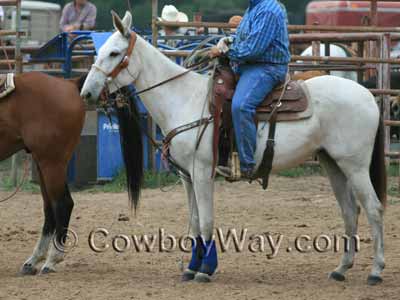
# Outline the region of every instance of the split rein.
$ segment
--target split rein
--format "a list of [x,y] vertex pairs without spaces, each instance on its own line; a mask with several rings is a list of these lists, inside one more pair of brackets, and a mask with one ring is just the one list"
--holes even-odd
[[[149,140],[155,149],[161,151],[163,159],[176,170],[178,171],[181,178],[191,183],[191,178],[190,173],[177,164],[170,154],[168,149],[173,138],[179,134],[190,130],[196,128],[203,126],[201,133],[196,143],[196,149],[198,148],[201,140],[209,124],[213,121],[213,117],[208,117],[177,127],[167,134],[163,142],[162,146],[141,126],[139,120],[134,119],[139,125],[142,131]],[[135,97],[157,88],[182,77],[204,65],[214,61],[215,58],[211,58],[207,56],[200,57],[199,61],[187,67],[187,70],[142,90],[133,92],[126,94],[119,89],[117,99],[113,101],[114,105],[120,106],[127,105],[130,97]],[[126,54],[119,64],[109,73],[105,72],[101,67],[95,64],[92,67],[103,73],[106,77],[115,80],[122,71],[128,68],[130,58],[133,52],[137,40],[137,36],[135,32],[130,33],[129,45]],[[108,99],[106,89],[102,93],[105,99],[106,104],[103,106],[107,113],[107,104],[112,106]],[[192,57],[196,50],[188,57]],[[129,73],[132,78],[133,76]]]

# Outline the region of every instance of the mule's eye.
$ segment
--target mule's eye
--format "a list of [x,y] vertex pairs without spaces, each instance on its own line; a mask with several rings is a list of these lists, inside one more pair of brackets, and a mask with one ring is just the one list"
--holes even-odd
[[111,52],[110,55],[110,57],[116,57],[120,55],[120,53],[118,52]]

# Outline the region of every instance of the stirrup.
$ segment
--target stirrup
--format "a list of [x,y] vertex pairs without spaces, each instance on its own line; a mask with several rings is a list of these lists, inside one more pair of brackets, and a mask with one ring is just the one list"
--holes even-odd
[[232,155],[231,163],[231,167],[223,166],[217,166],[216,169],[216,173],[222,176],[229,182],[248,181],[250,182],[254,180],[254,176],[253,172],[246,173],[242,173],[240,169],[240,164],[239,157],[237,152],[233,152]]

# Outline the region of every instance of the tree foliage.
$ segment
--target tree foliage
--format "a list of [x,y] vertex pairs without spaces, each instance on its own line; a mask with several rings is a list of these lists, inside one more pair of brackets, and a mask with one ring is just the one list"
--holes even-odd
[[[173,4],[180,10],[186,13],[191,18],[195,12],[202,12],[204,20],[215,21],[225,21],[230,15],[243,13],[248,4],[249,0],[194,0],[190,1],[184,0],[159,0],[159,14],[161,14],[162,7],[167,4]],[[141,28],[149,28],[151,21],[151,0],[91,0],[98,8],[97,28],[103,30],[110,29],[112,25],[110,13],[112,9],[123,15],[128,8],[128,1],[130,1],[132,7],[134,18],[134,25]],[[311,0],[281,0],[286,6],[288,11],[290,22],[294,24],[302,24],[304,21],[304,14],[306,5]],[[63,6],[70,1],[66,0],[47,0],[50,2],[57,3]]]

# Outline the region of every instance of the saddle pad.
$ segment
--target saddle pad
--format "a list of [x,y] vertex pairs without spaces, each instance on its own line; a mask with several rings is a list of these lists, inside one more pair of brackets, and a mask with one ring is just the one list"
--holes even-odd
[[267,113],[272,111],[278,101],[281,97],[282,106],[279,108],[278,113],[289,112],[301,112],[306,110],[308,105],[308,100],[303,90],[300,82],[296,81],[290,81],[287,85],[284,94],[282,95],[283,90],[284,86],[277,87],[269,94],[263,102],[257,109],[257,113]]
[[[282,106],[279,110],[277,117],[277,122],[290,121],[294,121],[307,119],[312,117],[314,111],[313,104],[311,100],[309,92],[305,82],[298,82],[299,86],[304,94],[299,104],[294,104],[299,101],[293,101],[294,106],[288,101],[282,101]],[[256,117],[257,121],[262,122],[269,122],[270,116],[271,108],[265,109],[264,107],[260,107],[257,111]],[[297,110],[301,105],[305,105],[305,106]]]
[[0,75],[0,99],[5,97],[11,93],[15,90],[14,75],[13,73],[7,73],[9,74]]

